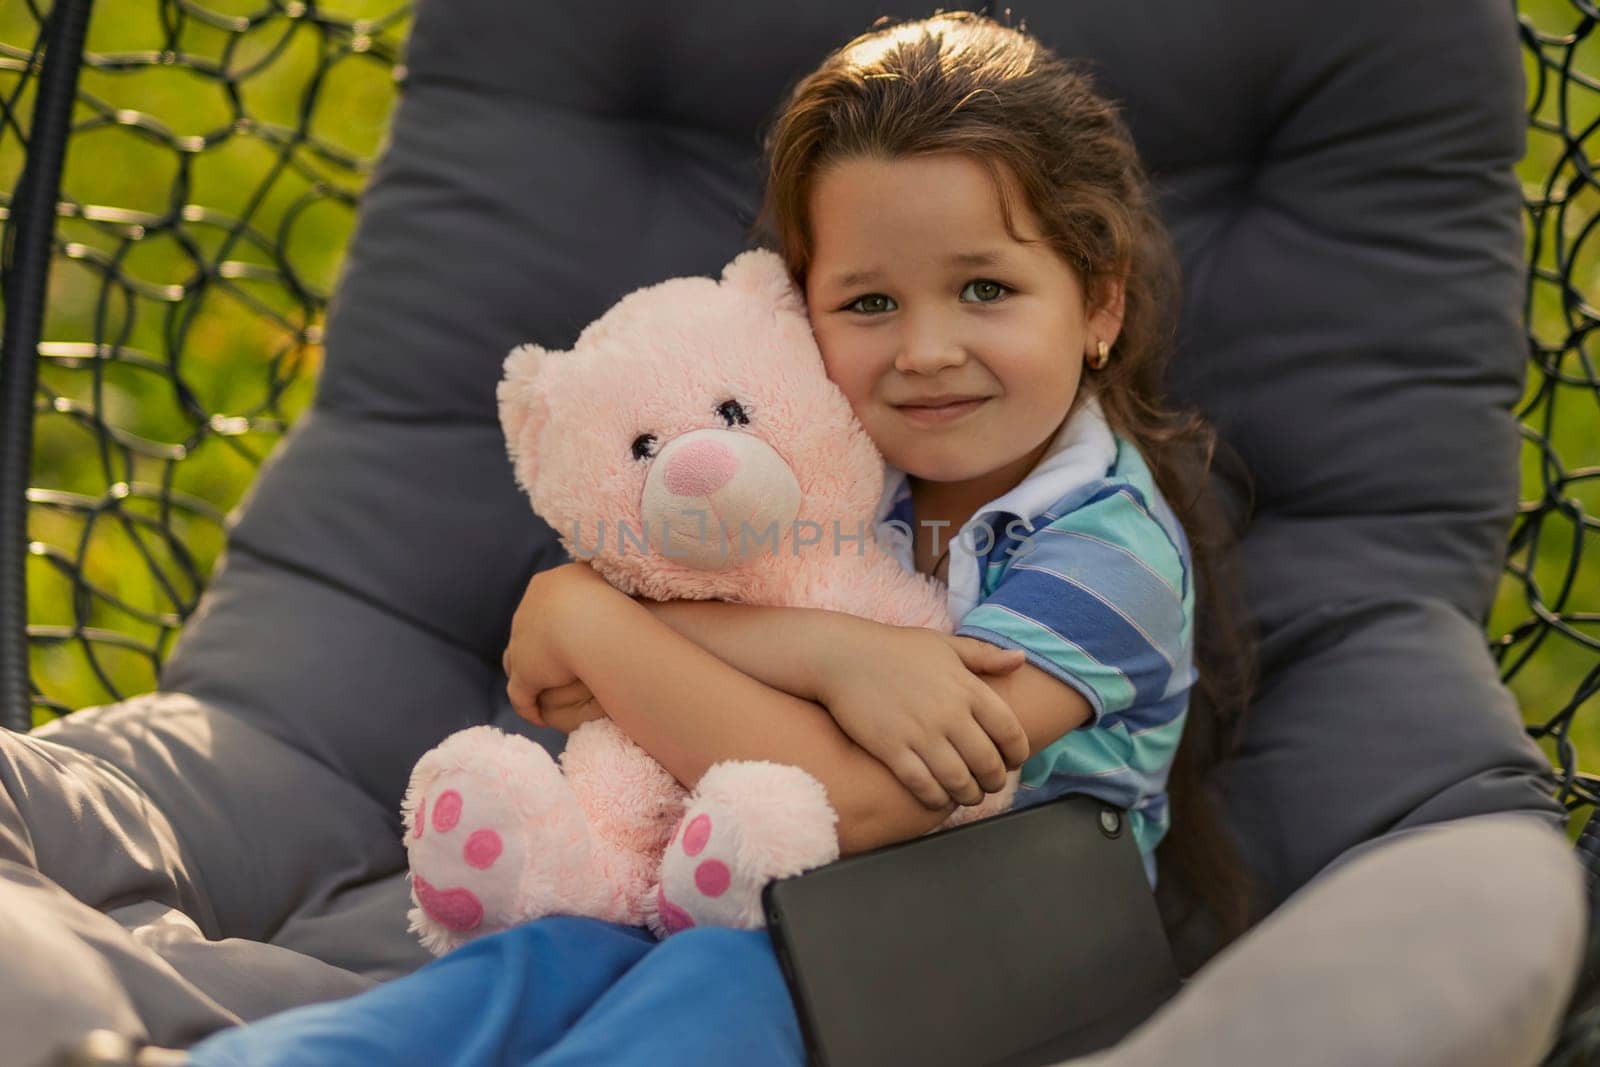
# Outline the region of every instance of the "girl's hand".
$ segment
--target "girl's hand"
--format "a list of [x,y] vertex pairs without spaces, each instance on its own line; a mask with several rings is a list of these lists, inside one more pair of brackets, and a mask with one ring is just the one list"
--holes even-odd
[[570,614],[602,594],[621,595],[586,563],[572,562],[534,574],[513,617],[510,638],[503,657],[509,701],[520,716],[539,725],[559,726],[544,719],[539,708],[539,694],[579,681],[567,663],[560,639],[569,629]]
[[819,672],[820,700],[851,740],[880,760],[927,809],[941,810],[955,804],[972,805],[1002,788],[1008,770],[1020,766],[1029,755],[1029,744],[1019,717],[979,676],[1009,674],[1027,661],[1022,650],[1008,650],[980,641],[916,627],[879,628],[880,640],[832,644]]
[[568,735],[585,723],[597,719],[606,717],[606,713],[585,683],[579,679],[566,685],[542,691],[536,697],[537,712],[541,723]]

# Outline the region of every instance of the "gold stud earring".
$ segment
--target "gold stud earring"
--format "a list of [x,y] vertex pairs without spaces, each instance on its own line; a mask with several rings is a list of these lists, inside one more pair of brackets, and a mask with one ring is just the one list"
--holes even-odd
[[1109,344],[1101,339],[1097,344],[1095,354],[1087,358],[1087,364],[1093,370],[1097,371],[1103,369],[1109,361]]

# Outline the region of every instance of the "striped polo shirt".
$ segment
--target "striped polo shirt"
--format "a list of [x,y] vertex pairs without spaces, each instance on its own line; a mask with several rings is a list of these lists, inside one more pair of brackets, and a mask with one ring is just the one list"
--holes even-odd
[[[1092,719],[1031,756],[1023,765],[1017,808],[1071,793],[1091,794],[1128,810],[1133,834],[1154,882],[1153,852],[1169,825],[1166,784],[1197,675],[1193,661],[1194,594],[1188,541],[1135,446],[1110,431],[1096,402],[1090,397],[1064,426],[1034,469],[1017,486],[975,513],[950,545],[949,606],[959,634],[1024,651],[1029,662],[1081,693],[1091,708]],[[889,469],[879,510],[878,537],[908,568],[912,566],[909,530],[915,529],[909,484],[903,472]]]

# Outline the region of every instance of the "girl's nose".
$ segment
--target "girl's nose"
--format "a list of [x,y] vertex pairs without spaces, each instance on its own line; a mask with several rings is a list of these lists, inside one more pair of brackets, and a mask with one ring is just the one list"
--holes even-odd
[[895,368],[903,373],[932,374],[949,367],[960,365],[966,357],[961,343],[937,322],[929,322],[907,330],[902,339],[900,350],[895,361]]
[[674,494],[691,497],[708,496],[729,482],[737,471],[738,461],[732,450],[720,441],[704,439],[690,442],[670,456],[664,476],[665,485]]

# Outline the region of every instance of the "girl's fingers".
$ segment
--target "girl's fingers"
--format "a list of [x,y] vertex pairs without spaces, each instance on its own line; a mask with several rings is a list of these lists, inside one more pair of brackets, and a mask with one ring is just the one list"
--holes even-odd
[[586,683],[578,678],[568,683],[545,690],[538,694],[538,702],[541,707],[577,704],[592,698],[593,695]]
[[952,637],[952,642],[954,649],[968,670],[975,673],[1006,674],[1016,670],[1026,662],[1026,654],[1020,649],[1005,649],[987,642],[965,637]]
[[978,685],[981,690],[974,701],[973,712],[974,720],[997,750],[1006,768],[1017,769],[1031,755],[1031,747],[1025,730],[1016,714],[1006,702],[985,685]]
[[951,799],[939,785],[923,760],[915,753],[909,750],[902,750],[900,754],[884,763],[902,784],[925,808],[935,811],[942,810],[950,805]]
[[521,717],[537,725],[545,725],[538,708],[537,696],[530,693],[514,679],[508,679],[507,688],[508,698],[515,712]]
[[950,800],[963,805],[971,805],[980,802],[984,795],[967,764],[947,737],[938,737],[933,739],[925,749],[918,753]]
[[988,734],[974,721],[969,721],[949,739],[973,778],[985,793],[997,792],[1004,787],[1008,768],[999,750]]
[[547,725],[565,734],[570,734],[587,722],[605,717],[604,709],[591,697],[554,707],[545,715]]

